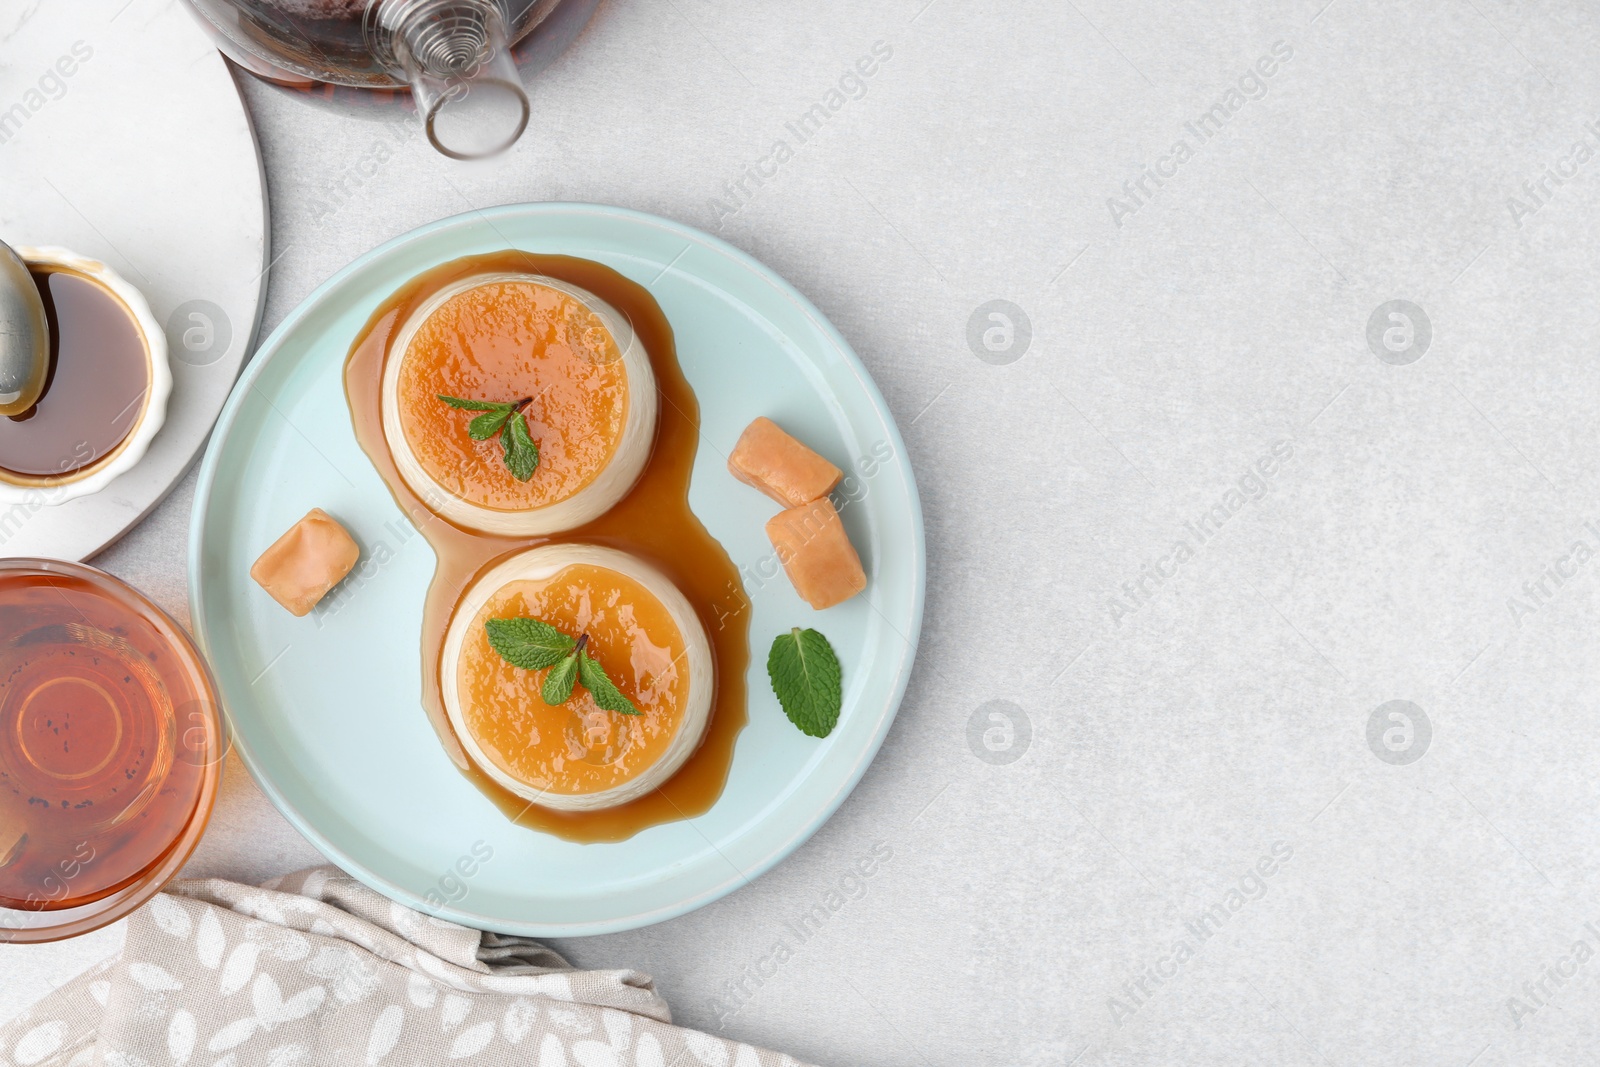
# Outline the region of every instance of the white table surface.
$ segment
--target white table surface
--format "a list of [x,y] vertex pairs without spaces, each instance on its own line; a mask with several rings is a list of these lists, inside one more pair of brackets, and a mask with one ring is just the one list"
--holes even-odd
[[[559,943],[581,965],[638,967],[655,974],[681,1021],[829,1064],[1562,1064],[1590,1054],[1600,1033],[1600,676],[1600,369],[1594,355],[1600,304],[1599,15],[1583,3],[1117,2],[610,0],[572,51],[538,83],[533,125],[511,156],[469,167],[434,156],[419,137],[247,84],[270,184],[274,254],[265,329],[350,258],[414,225],[474,207],[521,200],[591,200],[653,211],[718,232],[789,277],[832,318],[875,374],[904,430],[927,510],[928,621],[912,687],[881,755],[840,813],[799,853],[751,886],[690,916],[632,933]],[[319,860],[230,759],[224,793],[190,872],[254,880]],[[183,558],[194,476],[101,563],[186,617]],[[116,931],[63,946],[8,950],[0,960],[0,1015],[9,1015],[114,946]],[[877,841],[893,856],[803,944],[789,928]],[[789,127],[881,41],[893,53],[802,142]],[[973,314],[994,299],[1013,301],[1029,321],[999,353],[1004,325]],[[1413,732],[1367,733],[1379,705],[1413,701]],[[1432,337],[1397,320],[1368,321],[1392,299],[1423,309]],[[995,699],[1025,728],[982,741]],[[1272,75],[1227,96],[1280,41]],[[1224,119],[1204,138],[1188,127],[1221,100]],[[1129,198],[1145,164],[1170,175]],[[768,954],[783,939],[792,957],[773,973]]]

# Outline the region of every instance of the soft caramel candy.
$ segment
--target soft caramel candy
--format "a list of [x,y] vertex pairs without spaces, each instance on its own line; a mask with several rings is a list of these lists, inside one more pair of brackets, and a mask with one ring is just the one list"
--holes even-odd
[[314,508],[286,532],[261,555],[251,568],[250,575],[264,590],[294,616],[303,617],[336,585],[349,573],[359,559],[360,548],[340,524],[320,509]]
[[767,417],[758,417],[743,432],[728,460],[729,471],[739,480],[759,490],[786,507],[794,508],[826,496],[840,480],[842,473],[836,466],[788,434]]
[[866,587],[866,578],[860,560],[846,533],[839,515],[827,496],[779,513],[766,523],[766,531],[789,578],[800,597],[817,610],[825,609],[848,599]]

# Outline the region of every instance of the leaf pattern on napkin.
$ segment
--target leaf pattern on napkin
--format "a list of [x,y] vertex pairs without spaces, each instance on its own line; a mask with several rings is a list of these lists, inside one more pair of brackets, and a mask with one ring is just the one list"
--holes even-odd
[[229,955],[219,978],[218,991],[224,997],[229,996],[245,988],[254,974],[257,960],[260,950],[259,946],[253,942],[245,942],[238,945]]
[[283,877],[283,892],[215,880],[176,884],[130,918],[123,957],[94,967],[50,996],[46,1015],[28,1013],[0,1026],[0,1060],[26,1067],[310,1067],[314,1064],[364,1062],[366,1067],[445,1062],[507,1067],[798,1067],[793,1059],[673,1026],[648,976],[628,970],[578,972],[545,947],[507,935],[488,935],[407,912],[332,867]]
[[145,962],[138,962],[129,965],[129,975],[139,985],[147,990],[159,992],[176,991],[182,988],[183,984],[164,968],[156,964]]
[[326,988],[320,985],[309,987],[284,1000],[279,985],[269,973],[258,973],[251,989],[252,1002],[258,1022],[265,1029],[272,1030],[283,1023],[296,1020],[309,1014],[322,1004],[326,996]]
[[324,981],[333,997],[344,1005],[355,1004],[373,995],[380,985],[376,967],[362,959],[363,954],[344,946],[326,945],[318,949],[305,967],[308,973]]
[[152,918],[158,928],[176,938],[184,939],[189,936],[192,926],[189,914],[185,907],[172,899],[158,894],[149,903]]
[[552,1033],[547,1033],[542,1040],[539,1054],[538,1067],[568,1067],[564,1048],[559,1037]]
[[303,1045],[290,1043],[273,1048],[266,1054],[266,1067],[304,1067],[311,1062],[310,1050]]
[[438,997],[438,989],[425,976],[414,973],[407,976],[406,985],[407,997],[414,1006],[425,1009],[433,1006]]
[[635,1053],[635,1067],[665,1067],[665,1060],[660,1044],[653,1034],[646,1033],[641,1035]]
[[253,1016],[236,1020],[224,1026],[215,1033],[208,1043],[207,1047],[210,1052],[223,1052],[232,1049],[250,1039],[256,1033],[257,1023]]
[[537,1009],[532,1001],[519,998],[507,1007],[500,1024],[500,1032],[503,1039],[512,1046],[519,1045],[530,1033],[537,1020]]
[[174,1067],[183,1067],[189,1060],[194,1050],[197,1034],[197,1024],[195,1016],[188,1010],[179,1008],[174,1012],[167,1028],[167,1043],[168,1053]]
[[446,1032],[452,1031],[466,1019],[472,1008],[472,1001],[468,998],[453,994],[446,994],[441,1009],[441,1027]]
[[464,1030],[452,1041],[449,1051],[450,1059],[460,1059],[476,1055],[484,1050],[495,1035],[495,1023],[490,1020],[476,1024]]
[[383,1009],[375,1021],[368,1039],[365,1056],[365,1061],[368,1067],[374,1067],[384,1059],[394,1048],[400,1035],[405,1017],[404,1009],[399,1004],[390,1004]]
[[578,1041],[572,1048],[573,1056],[581,1067],[619,1067],[619,1059],[615,1050],[611,1047],[596,1041]]
[[220,965],[226,945],[226,939],[219,921],[213,909],[206,909],[198,924],[196,936],[196,950],[198,959],[206,968],[214,970]]
[[61,1021],[50,1021],[38,1025],[27,1031],[17,1042],[11,1055],[17,1064],[27,1067],[37,1064],[61,1048],[67,1032],[66,1024]]

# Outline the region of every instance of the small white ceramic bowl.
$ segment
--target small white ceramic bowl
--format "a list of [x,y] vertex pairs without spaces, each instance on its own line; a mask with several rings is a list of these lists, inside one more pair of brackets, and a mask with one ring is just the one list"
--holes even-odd
[[149,366],[149,384],[141,409],[124,439],[104,456],[85,466],[57,475],[25,475],[0,468],[0,504],[23,504],[54,505],[98,492],[141,461],[153,439],[164,423],[172,385],[166,337],[142,293],[105,264],[56,246],[18,246],[14,249],[27,265],[55,267],[82,275],[106,289],[122,303],[141,333]]

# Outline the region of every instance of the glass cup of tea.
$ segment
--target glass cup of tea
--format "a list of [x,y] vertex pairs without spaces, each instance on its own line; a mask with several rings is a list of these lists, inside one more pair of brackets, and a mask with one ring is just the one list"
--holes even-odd
[[119,580],[87,565],[39,559],[0,559],[0,942],[40,942],[75,936],[111,923],[144,903],[171,879],[192,853],[207,823],[219,786],[226,739],[211,672],[185,631],[155,604]]

